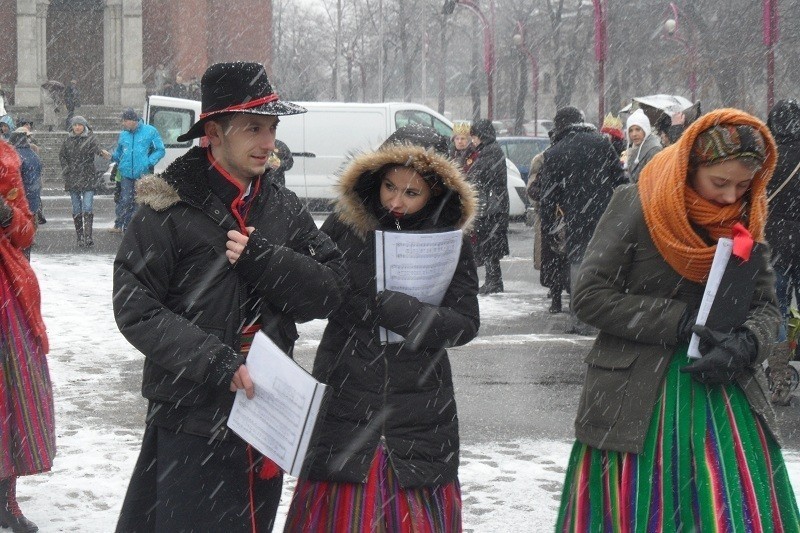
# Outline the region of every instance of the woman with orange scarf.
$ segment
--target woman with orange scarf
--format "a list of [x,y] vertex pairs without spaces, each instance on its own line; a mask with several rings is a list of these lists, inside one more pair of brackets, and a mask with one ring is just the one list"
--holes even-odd
[[[642,171],[638,184],[618,188],[596,229],[582,265],[573,298],[579,319],[601,330],[586,360],[588,367],[575,425],[577,439],[569,462],[556,529],[560,531],[800,531],[800,515],[782,457],[762,366],[775,339],[779,318],[767,245],[756,246],[749,257],[756,264],[755,289],[746,320],[732,331],[718,331],[694,325],[718,239],[749,231],[755,241],[763,241],[766,216],[766,185],[775,167],[776,149],[767,127],[755,117],[734,109],[720,109],[696,120],[675,144],[657,154]],[[701,359],[689,360],[686,349],[693,331],[701,336]]]
[[0,141],[0,412],[0,527],[10,527],[14,533],[38,531],[38,527],[23,515],[16,501],[16,477],[49,471],[55,454],[55,435],[52,391],[47,362],[48,341],[40,310],[40,295],[37,279],[22,251],[31,246],[35,230],[33,216],[29,210],[20,174],[20,161],[14,149],[7,143]]

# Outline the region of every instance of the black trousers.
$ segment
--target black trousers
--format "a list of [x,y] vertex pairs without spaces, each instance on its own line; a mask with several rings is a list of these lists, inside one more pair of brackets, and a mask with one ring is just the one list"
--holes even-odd
[[178,433],[149,424],[144,434],[142,447],[122,507],[116,531],[120,533],[167,532],[202,532],[259,533],[272,531],[282,489],[282,476],[262,481],[257,474],[262,456],[253,449],[250,453],[245,442],[234,436],[231,440],[220,442],[184,433]]

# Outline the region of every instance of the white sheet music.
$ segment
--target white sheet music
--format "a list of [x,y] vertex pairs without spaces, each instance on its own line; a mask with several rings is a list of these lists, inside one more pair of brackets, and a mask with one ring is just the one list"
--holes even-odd
[[[733,243],[732,239],[726,238],[718,238],[717,247],[708,278],[699,310],[696,325],[705,325],[718,290],[724,273],[731,256],[733,247]],[[697,359],[701,357],[699,346],[700,338],[695,334],[692,335],[688,349],[688,355],[690,358]]]
[[246,366],[255,385],[255,398],[248,400],[243,390],[238,390],[228,421],[228,427],[291,475],[296,476],[300,473],[326,387],[317,381],[279,348],[260,330],[254,339],[247,357]]
[[[377,291],[392,290],[413,296],[425,303],[436,305],[441,303],[453,277],[460,257],[463,233],[460,229],[448,232],[428,233],[393,232],[376,231],[376,269]],[[404,337],[380,327],[381,342],[393,343],[402,341]]]

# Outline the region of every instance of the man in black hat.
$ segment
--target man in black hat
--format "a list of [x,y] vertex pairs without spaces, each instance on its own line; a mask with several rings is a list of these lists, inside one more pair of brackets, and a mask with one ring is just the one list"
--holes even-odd
[[[574,286],[580,264],[594,229],[609,201],[615,187],[625,182],[622,166],[616,152],[608,139],[597,131],[593,125],[585,123],[583,112],[571,105],[557,111],[551,136],[552,144],[544,153],[542,166],[539,174],[540,202],[543,239],[543,245],[556,246],[554,241],[563,229],[567,257],[570,267],[570,285]],[[571,310],[567,332],[580,333],[591,333],[587,326],[578,322]]]
[[208,68],[201,81],[202,112],[198,121],[178,141],[207,136],[208,148],[195,147],[172,163],[162,175],[145,177],[137,184],[137,198],[141,205],[124,236],[115,261],[113,306],[119,330],[145,356],[142,393],[150,401],[142,448],[121,511],[117,531],[271,531],[280,497],[283,476],[279,468],[228,430],[226,423],[237,389],[252,399],[255,389],[244,364],[251,338],[259,329],[290,355],[297,335],[295,322],[327,317],[341,304],[346,287],[346,272],[340,252],[329,238],[318,230],[312,218],[293,192],[274,184],[265,175],[280,116],[306,112],[302,107],[278,99],[260,63],[219,63]]

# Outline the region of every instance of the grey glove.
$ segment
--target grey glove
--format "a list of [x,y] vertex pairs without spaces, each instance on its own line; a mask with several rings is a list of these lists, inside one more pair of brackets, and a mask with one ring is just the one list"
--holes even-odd
[[13,209],[10,207],[2,196],[0,196],[0,226],[4,227],[8,227],[10,225],[13,218]]
[[738,328],[730,333],[726,333],[712,330],[705,326],[694,326],[693,330],[701,339],[700,350],[702,358],[681,369],[682,372],[690,373],[694,379],[702,383],[710,385],[726,384],[732,382],[738,375],[751,366],[757,357],[758,349],[756,337],[747,328]]

